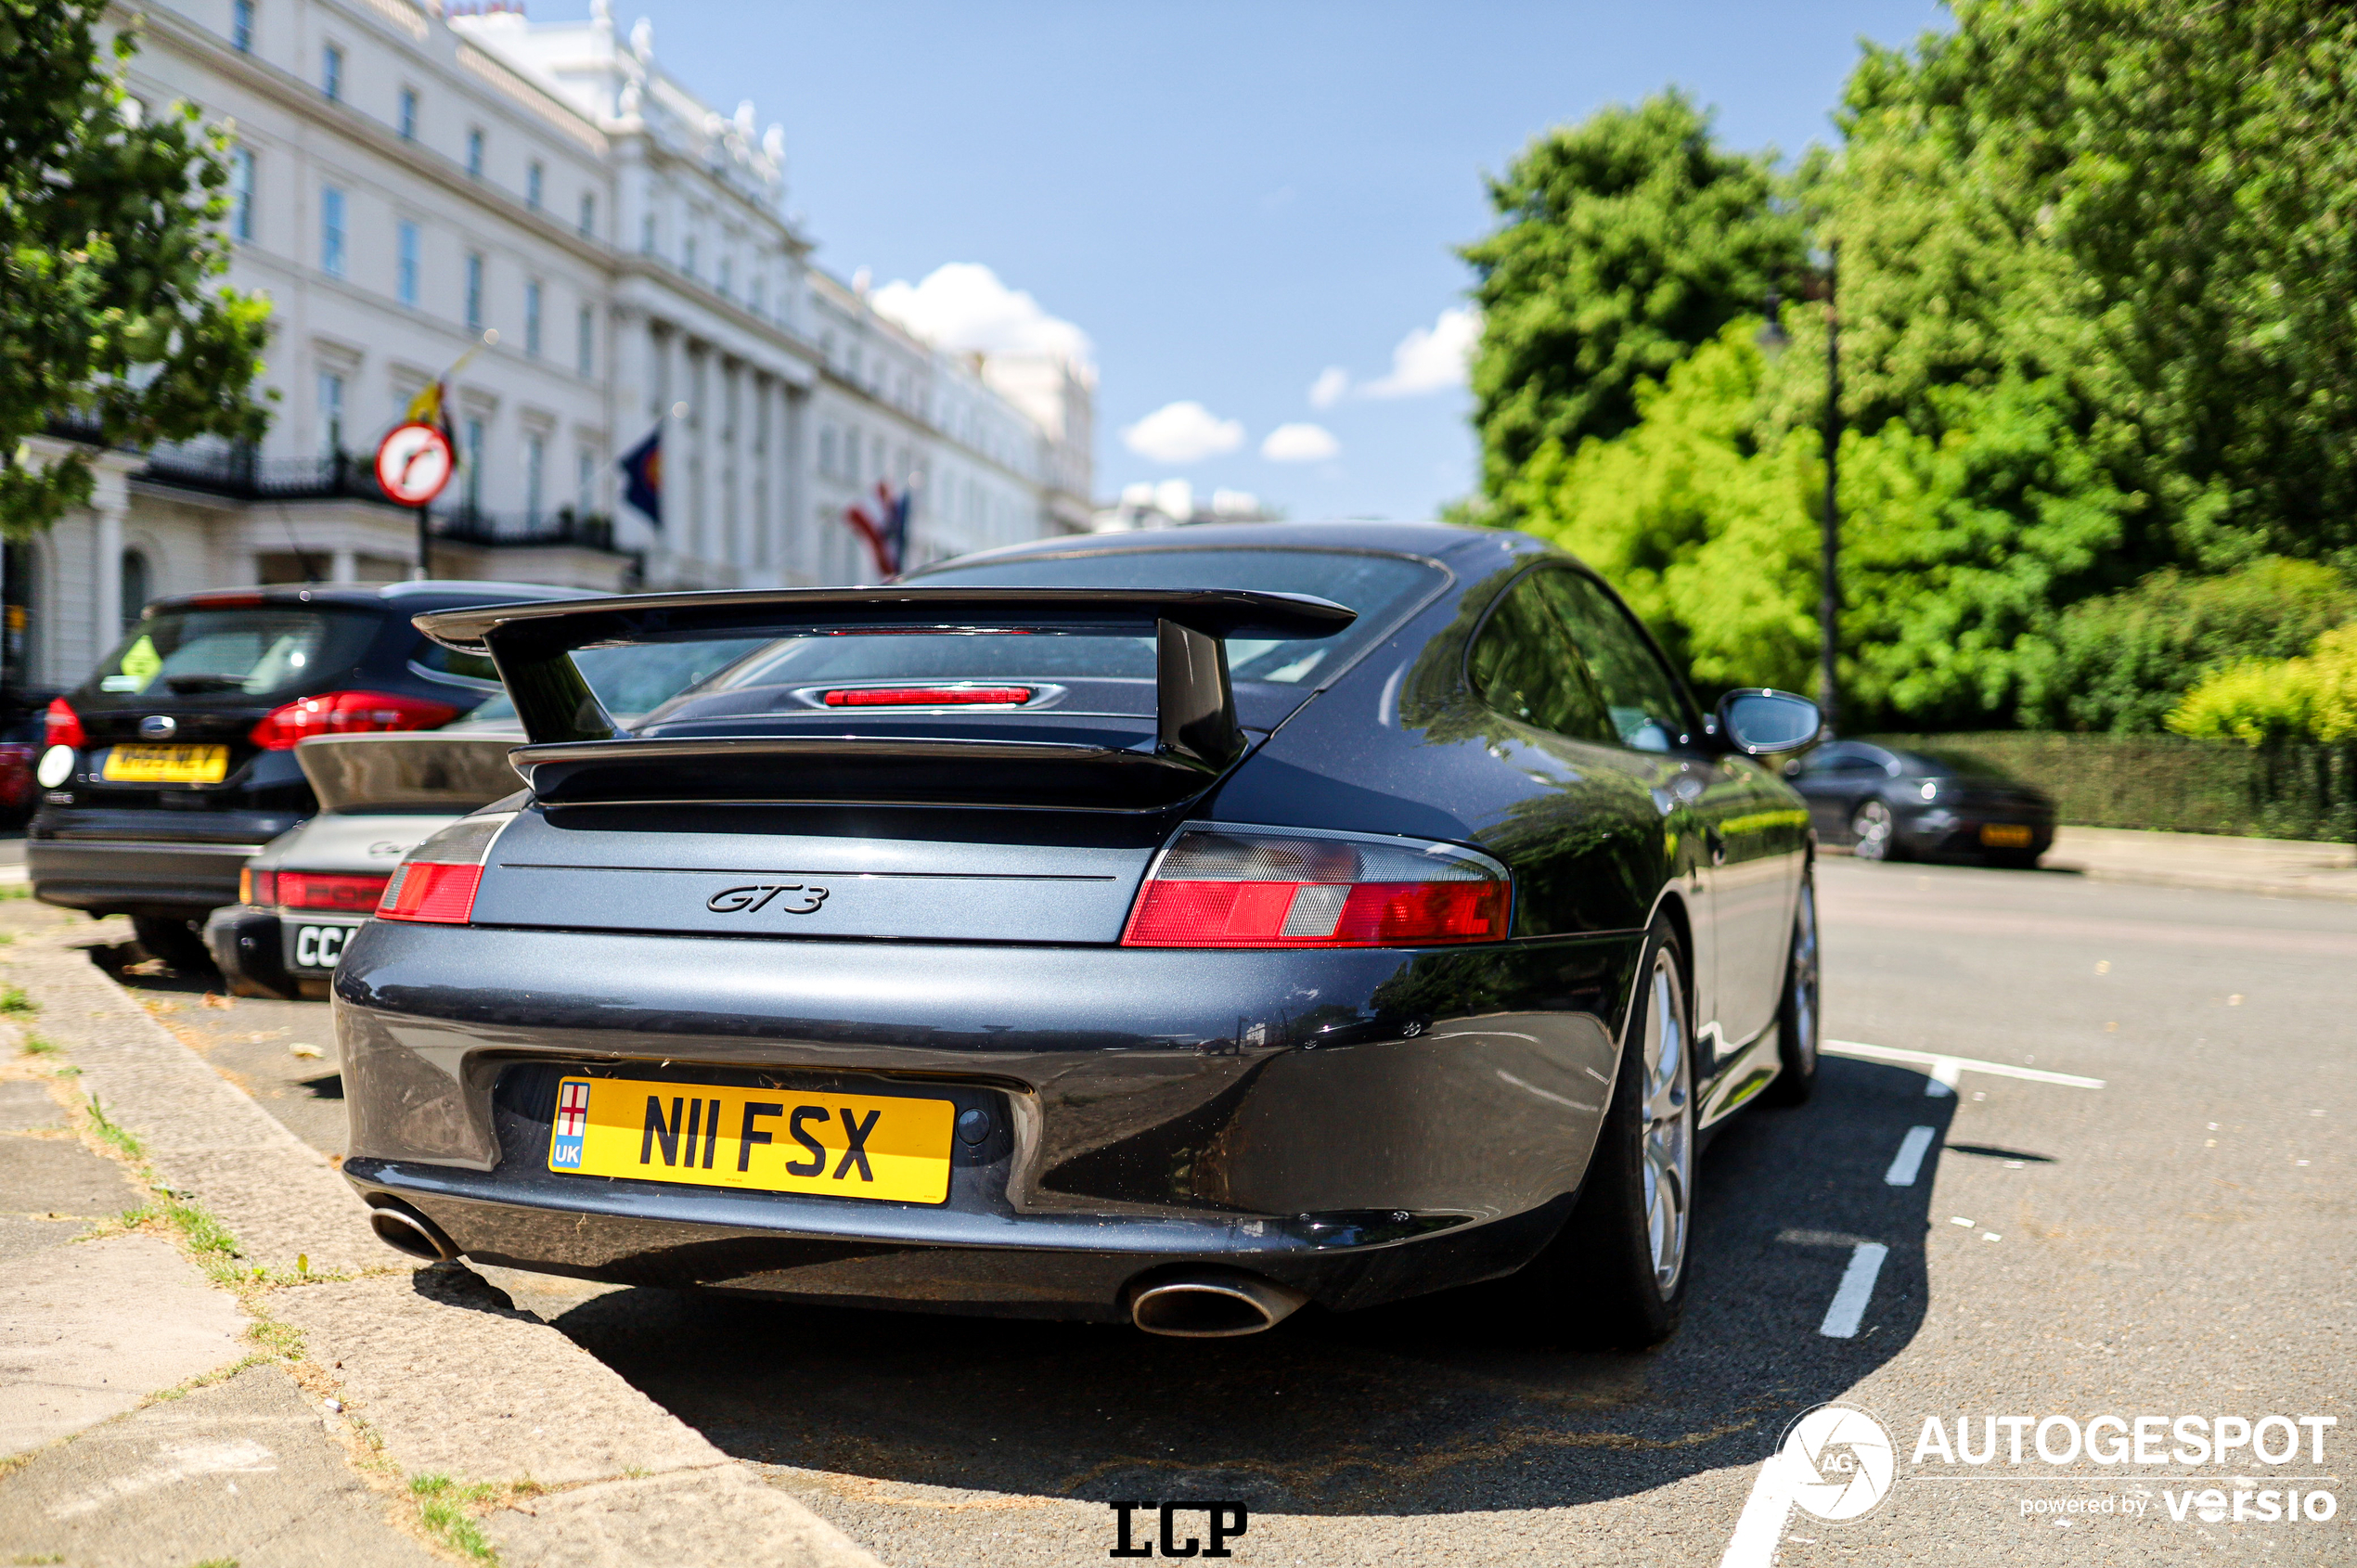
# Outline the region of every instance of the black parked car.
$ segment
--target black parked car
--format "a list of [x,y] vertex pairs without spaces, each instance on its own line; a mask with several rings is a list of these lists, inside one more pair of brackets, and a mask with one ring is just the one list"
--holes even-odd
[[1900,751],[1860,741],[1829,742],[1786,766],[1787,780],[1807,799],[1817,832],[1827,842],[1848,844],[1863,859],[1974,859],[1995,865],[2031,867],[2052,844],[2055,815],[2052,799],[2037,789],[2004,777],[1989,765],[1964,754],[1934,751]]
[[440,727],[499,691],[496,669],[481,655],[456,653],[423,637],[410,622],[419,613],[492,602],[562,597],[567,590],[483,582],[411,582],[378,587],[263,587],[206,592],[156,600],[88,680],[50,703],[36,776],[43,795],[28,832],[27,865],[34,896],[57,906],[132,916],[142,945],[176,964],[201,964],[208,958],[200,930],[210,909],[238,902],[240,866],[264,844],[313,814],[317,805],[291,749],[308,736]]
[[[465,817],[407,855],[334,971],[335,1013],[353,1137],[344,1165],[386,1240],[408,1251],[626,1283],[720,1286],[848,1305],[1124,1321],[1155,1332],[1218,1336],[1263,1330],[1307,1301],[1346,1309],[1512,1274],[1528,1311],[1629,1343],[1667,1336],[1685,1300],[1695,1158],[1703,1130],[1756,1100],[1805,1098],[1817,1060],[1817,946],[1806,810],[1752,755],[1805,745],[1820,724],[1813,703],[1772,692],[1733,693],[1707,718],[1607,586],[1527,535],[1435,525],[1230,525],[1036,544],[945,564],[888,588],[662,595],[421,616],[449,649],[495,656],[531,741],[514,754],[531,791]],[[774,642],[625,727],[610,717],[568,650],[759,633]]]

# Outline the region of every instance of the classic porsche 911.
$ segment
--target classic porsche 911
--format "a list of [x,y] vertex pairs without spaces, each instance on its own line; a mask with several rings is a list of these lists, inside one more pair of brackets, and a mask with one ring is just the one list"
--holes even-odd
[[[1489,1279],[1567,1329],[1629,1344],[1663,1339],[1683,1308],[1699,1135],[1753,1100],[1805,1099],[1816,1067],[1817,952],[1806,808],[1753,757],[1806,745],[1820,725],[1805,699],[1750,689],[1704,715],[1618,598],[1581,565],[1528,536],[1435,525],[1237,525],[1044,542],[959,559],[881,588],[671,594],[449,610],[418,618],[434,640],[495,660],[529,739],[511,757],[529,787],[449,827],[406,855],[337,969],[333,991],[353,1139],[344,1165],[383,1238],[406,1251],[614,1282],[728,1288],[844,1305],[1123,1321],[1163,1334],[1252,1333],[1308,1303],[1346,1310]],[[572,658],[585,649],[750,636],[755,649],[627,726],[616,725]]]

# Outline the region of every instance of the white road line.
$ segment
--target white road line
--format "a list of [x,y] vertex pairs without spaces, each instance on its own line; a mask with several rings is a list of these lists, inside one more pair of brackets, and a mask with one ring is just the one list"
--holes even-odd
[[1897,1187],[1913,1186],[1917,1179],[1922,1163],[1935,1137],[1935,1128],[1917,1125],[1906,1134],[1884,1178],[1887,1185]]
[[1844,1339],[1856,1337],[1877,1279],[1889,1251],[1886,1245],[1875,1242],[1861,1242],[1853,1249],[1851,1258],[1819,1330],[1822,1336]]
[[1865,1060],[1908,1063],[1929,1068],[1933,1083],[1942,1084],[1951,1092],[1961,1072],[1970,1072],[2041,1083],[2092,1089],[2106,1087],[2104,1080],[1949,1055],[1888,1047],[1857,1042],[1826,1040],[1821,1043],[1822,1053]]
[[1760,1465],[1729,1545],[1718,1568],[1771,1568],[1795,1503],[1784,1469],[1773,1454]]

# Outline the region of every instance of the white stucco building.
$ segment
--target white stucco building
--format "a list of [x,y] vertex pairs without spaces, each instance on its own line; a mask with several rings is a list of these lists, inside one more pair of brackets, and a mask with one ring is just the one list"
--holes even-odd
[[[377,496],[366,458],[419,389],[455,365],[449,412],[465,464],[433,508],[432,573],[561,584],[593,589],[786,585],[873,580],[877,571],[842,512],[880,481],[912,492],[910,563],[1088,525],[1094,372],[1063,356],[968,357],[925,341],[874,312],[866,294],[809,264],[810,239],[786,218],[783,134],[758,131],[750,103],[724,117],[660,68],[645,24],[620,37],[604,5],[588,22],[536,25],[509,11],[445,16],[435,0],[160,0],[141,7],[145,41],[129,71],[133,91],[154,108],[182,97],[234,125],[231,288],[268,295],[275,314],[264,382],[277,397],[262,448],[101,454],[95,506],[6,557],[9,688],[18,692],[72,685],[148,596],[244,582],[390,581],[417,567],[416,516]],[[664,478],[661,526],[624,502],[616,458],[661,426]]]

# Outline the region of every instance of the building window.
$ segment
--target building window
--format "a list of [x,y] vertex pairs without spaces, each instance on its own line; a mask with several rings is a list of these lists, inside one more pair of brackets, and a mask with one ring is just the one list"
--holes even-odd
[[345,274],[345,192],[334,186],[323,186],[321,193],[321,268],[330,276],[341,277]]
[[323,370],[317,377],[317,395],[321,456],[330,458],[338,456],[342,449],[345,381],[342,374]]
[[527,166],[526,199],[528,208],[536,212],[543,205],[545,173],[544,165],[535,160]]
[[405,87],[400,92],[398,103],[397,127],[399,135],[405,140],[414,140],[417,135],[419,115],[419,95],[415,89]]
[[120,610],[123,631],[127,631],[140,620],[142,610],[152,594],[152,572],[147,557],[138,549],[127,549],[122,553],[120,563]]
[[538,432],[529,432],[524,439],[524,491],[525,509],[528,521],[536,524],[542,517],[546,459],[546,436]]
[[753,279],[751,286],[750,303],[753,314],[759,315],[764,314],[766,300],[766,278],[757,273]]
[[577,451],[576,498],[577,509],[584,513],[591,511],[597,499],[596,490],[598,472],[597,455],[591,448],[585,446]]
[[591,306],[584,305],[577,312],[577,372],[586,379],[592,376],[594,367],[594,343],[595,323],[594,314]]
[[836,432],[831,426],[822,427],[819,434],[818,468],[822,475],[831,477],[834,473],[836,459]]
[[470,513],[480,511],[482,497],[482,455],[484,443],[484,428],[483,418],[471,417],[465,420],[462,428],[463,459],[465,476],[463,492],[465,506]]
[[581,196],[579,214],[579,234],[584,237],[592,237],[595,231],[596,201],[594,194],[586,192]]
[[396,295],[400,303],[414,308],[419,303],[419,257],[420,240],[419,225],[415,222],[402,221],[397,225],[396,242]]
[[234,48],[242,53],[251,53],[253,41],[254,9],[253,0],[233,0],[231,11],[230,39]]
[[481,252],[470,252],[467,257],[465,274],[465,322],[470,330],[480,332],[483,323],[484,261]]
[[526,282],[524,293],[525,325],[525,351],[528,356],[538,357],[542,349],[542,315],[543,286],[537,279]]
[[657,224],[655,216],[650,212],[642,216],[641,236],[641,252],[650,256],[656,252]]
[[254,233],[255,161],[251,149],[240,147],[232,150],[229,162],[230,223],[232,236],[238,240],[252,240]]
[[344,54],[340,46],[330,45],[324,46],[321,84],[324,95],[330,102],[341,102],[343,81]]
[[470,176],[479,178],[483,175],[484,161],[484,133],[479,128],[470,128],[467,134],[466,146],[466,171]]
[[698,254],[698,240],[696,236],[691,234],[684,239],[682,256],[682,270],[691,278],[696,276]]
[[719,261],[717,274],[717,291],[725,297],[730,293],[732,279],[732,258],[725,255]]

